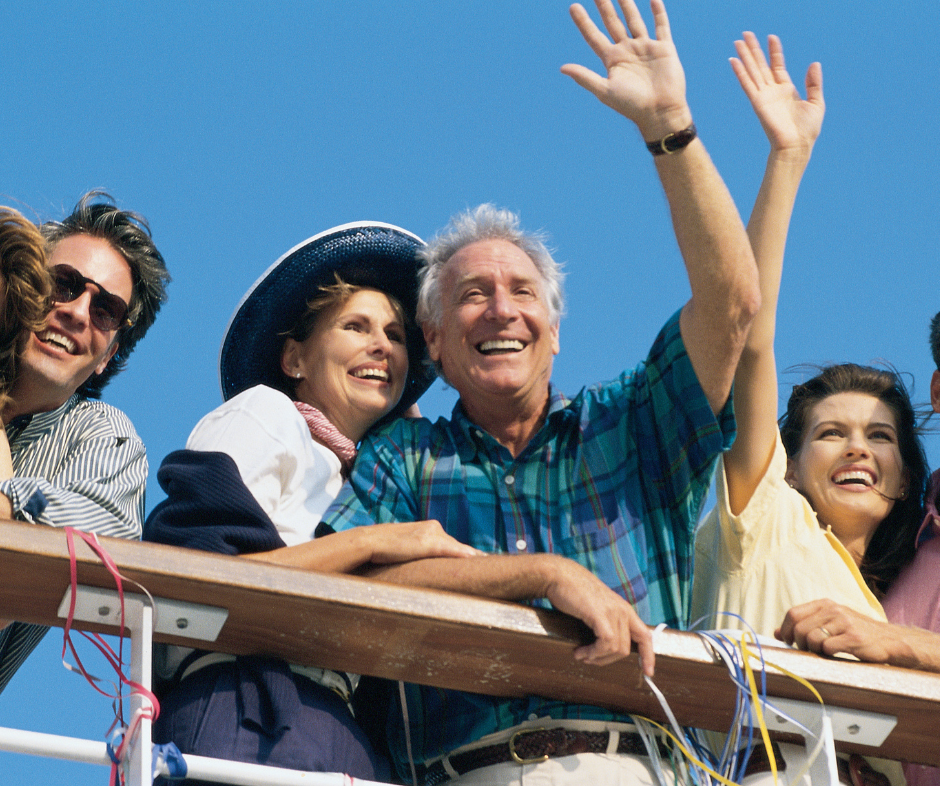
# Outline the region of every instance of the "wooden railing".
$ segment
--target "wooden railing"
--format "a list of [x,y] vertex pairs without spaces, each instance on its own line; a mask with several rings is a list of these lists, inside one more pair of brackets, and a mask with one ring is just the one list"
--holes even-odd
[[[405,681],[504,696],[534,694],[592,704],[664,721],[662,707],[644,682],[635,656],[605,667],[586,666],[572,659],[572,649],[590,637],[583,625],[568,616],[523,605],[397,586],[363,579],[280,567],[250,560],[164,546],[103,538],[101,543],[125,576],[146,588],[158,600],[153,640],[237,654],[267,654],[295,662]],[[814,701],[811,692],[785,675],[785,670],[802,677],[817,689],[827,706],[896,718],[884,741],[872,746],[853,724],[836,736],[838,749],[940,766],[940,675],[822,657],[789,649],[764,649],[769,660],[783,669],[767,668],[768,694],[798,701]],[[0,524],[0,618],[63,626],[61,609],[69,584],[69,559],[64,532],[58,529],[8,522]],[[655,635],[656,682],[681,724],[722,731],[730,725],[735,693],[724,668],[696,634],[666,630]],[[113,580],[96,555],[76,539],[78,581],[81,586],[113,590]],[[96,610],[80,628],[116,633],[110,605],[91,603]],[[193,604],[193,608],[173,609],[159,599]]]

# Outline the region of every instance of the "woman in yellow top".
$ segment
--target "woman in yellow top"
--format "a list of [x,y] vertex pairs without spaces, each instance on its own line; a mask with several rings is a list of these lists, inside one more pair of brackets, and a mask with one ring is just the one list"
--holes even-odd
[[[706,518],[697,535],[691,620],[703,628],[753,628],[758,635],[792,637],[779,630],[791,608],[827,598],[837,603],[820,605],[819,611],[850,609],[880,621],[886,620],[879,598],[913,552],[927,472],[911,403],[901,381],[891,372],[853,365],[830,366],[809,381],[794,388],[779,430],[777,423],[777,379],[773,349],[776,311],[786,236],[798,187],[825,115],[820,64],[811,64],[806,77],[806,100],[802,100],[786,72],[780,39],[769,37],[769,64],[754,34],[746,33],[731,64],[772,145],[766,172],[747,228],[760,274],[762,305],[752,327],[735,376],[734,397],[738,431],[734,444],[721,460],[717,477],[717,506]],[[824,613],[800,645],[831,654],[841,651],[841,628]],[[776,764],[788,785],[806,761],[802,748],[782,743]],[[904,783],[898,763],[877,762],[875,768],[890,775],[891,783]],[[869,770],[859,756],[852,756],[844,782],[855,782],[851,773]],[[752,774],[748,784],[766,783],[770,777]]]
[[[692,621],[704,615],[703,628],[745,628],[735,613],[760,634],[773,636],[792,607],[824,597],[882,621],[886,619],[879,598],[913,552],[927,470],[911,404],[902,383],[894,373],[853,365],[830,366],[813,379],[795,387],[777,432],[777,379],[773,349],[775,317],[786,235],[798,186],[821,126],[824,110],[821,66],[814,62],[806,76],[806,100],[801,99],[786,71],[779,39],[769,37],[769,65],[754,34],[746,33],[744,41],[735,42],[739,58],[731,60],[735,71],[772,145],[766,173],[747,229],[761,276],[762,306],[752,326],[735,378],[734,401],[739,432],[732,448],[724,455],[717,479],[718,505],[707,517],[697,536]],[[806,643],[819,652],[833,633],[822,622]]]

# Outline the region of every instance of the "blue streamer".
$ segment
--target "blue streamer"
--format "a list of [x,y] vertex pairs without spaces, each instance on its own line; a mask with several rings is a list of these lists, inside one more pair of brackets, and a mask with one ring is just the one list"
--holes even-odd
[[153,744],[152,751],[152,767],[154,775],[159,773],[159,765],[161,760],[166,766],[169,778],[174,779],[184,779],[187,775],[187,765],[183,755],[175,743],[171,742],[166,744]]

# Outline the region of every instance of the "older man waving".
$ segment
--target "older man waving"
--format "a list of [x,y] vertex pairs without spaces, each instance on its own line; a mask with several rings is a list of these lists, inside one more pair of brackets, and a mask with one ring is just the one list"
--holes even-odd
[[[654,669],[649,624],[682,625],[687,614],[694,526],[718,455],[732,442],[734,427],[728,395],[741,349],[759,300],[756,268],[743,224],[694,127],[685,96],[685,82],[663,3],[652,0],[656,36],[651,38],[633,1],[619,0],[626,25],[608,0],[597,1],[608,36],[599,31],[581,6],[572,6],[572,19],[607,69],[606,79],[576,64],[561,70],[637,125],[652,155],[666,194],[692,289],[692,299],[665,324],[644,362],[609,383],[587,387],[570,400],[550,384],[554,356],[559,352],[560,270],[539,238],[520,230],[515,216],[486,205],[461,215],[426,249],[419,312],[432,360],[461,396],[449,421],[405,420],[365,441],[352,477],[325,520],[336,530],[383,521],[437,519],[454,537],[495,555],[479,559],[431,560],[375,571],[383,579],[508,599],[543,599],[588,623],[598,639],[574,652],[576,658],[601,665],[629,654],[634,640],[648,673]],[[638,735],[625,715],[538,698],[506,699],[411,686],[401,701],[406,715],[391,715],[389,741],[403,779],[414,773],[426,783],[517,784],[523,779],[589,784],[655,782]]]

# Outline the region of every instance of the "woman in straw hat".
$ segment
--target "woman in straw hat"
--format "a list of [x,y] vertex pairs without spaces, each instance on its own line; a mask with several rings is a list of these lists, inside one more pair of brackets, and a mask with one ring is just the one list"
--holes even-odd
[[[349,572],[369,563],[394,563],[432,556],[470,557],[478,553],[446,535],[437,523],[396,523],[339,534],[315,534],[322,514],[338,492],[363,434],[378,421],[403,415],[434,379],[425,362],[422,332],[413,324],[417,286],[416,252],[424,242],[398,227],[375,223],[357,223],[331,229],[300,244],[277,261],[249,290],[229,323],[219,359],[224,404],[199,421],[184,450],[167,456],[158,475],[170,497],[153,510],[145,529],[145,539],[224,553],[251,553],[253,559],[320,571]],[[388,779],[388,765],[376,755],[350,712],[349,701],[358,677],[264,657],[240,657],[165,646],[155,656],[162,710],[154,728],[154,741],[175,743],[182,752],[310,771],[341,772],[363,779]]]

